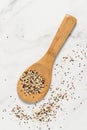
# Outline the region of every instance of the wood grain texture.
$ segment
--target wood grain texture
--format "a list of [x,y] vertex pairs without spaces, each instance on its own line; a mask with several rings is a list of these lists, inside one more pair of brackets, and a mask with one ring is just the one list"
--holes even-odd
[[75,17],[72,16],[67,14],[64,18],[64,19],[61,24],[59,28],[58,27],[58,31],[57,31],[55,36],[51,44],[51,45],[48,50],[46,54],[40,62],[44,62],[49,68],[53,66],[52,65],[54,61],[57,54],[60,50],[63,45],[72,31],[74,27],[75,26],[77,21]]
[[20,78],[17,85],[17,91],[20,98],[24,101],[30,103],[34,103],[40,101],[47,93],[49,89],[51,83],[52,73],[52,68],[54,60],[57,54],[60,50],[66,40],[72,31],[75,25],[76,25],[76,20],[77,22],[76,18],[70,15],[66,15],[59,28],[52,42],[50,47],[49,48],[47,52],[39,61],[28,68],[26,69],[27,71],[34,70],[36,71],[45,78],[45,83],[44,88],[43,88],[41,93],[35,94],[33,94],[26,96],[22,90],[21,92],[21,83]]

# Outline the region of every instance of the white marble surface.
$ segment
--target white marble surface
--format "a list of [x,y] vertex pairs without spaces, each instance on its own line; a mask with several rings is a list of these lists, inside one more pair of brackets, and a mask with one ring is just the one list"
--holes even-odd
[[[86,124],[87,116],[87,52],[87,14],[87,0],[66,0],[68,1],[62,0],[6,0],[0,0],[0,130],[19,130],[26,129],[24,130],[30,129],[26,125],[22,126],[19,126],[16,119],[12,120],[11,121],[12,117],[8,114],[10,110],[8,108],[4,119],[2,119],[3,113],[3,108],[9,105],[14,106],[15,104],[22,105],[25,109],[27,104],[21,102],[17,95],[16,88],[17,81],[20,75],[25,69],[25,68],[33,63],[39,59],[45,53],[48,48],[57,29],[65,14],[69,13],[75,16],[78,20],[77,25],[73,32],[65,44],[57,58],[54,64],[54,68],[57,63],[63,66],[63,73],[61,68],[58,68],[59,73],[57,77],[53,76],[52,84],[56,85],[61,86],[61,82],[64,78],[65,82],[69,76],[74,76],[75,95],[76,97],[80,96],[80,99],[76,99],[75,101],[71,100],[67,103],[64,104],[65,110],[68,114],[68,116],[62,115],[65,113],[60,112],[58,119],[54,123],[50,123],[50,130],[53,130],[55,126],[55,130],[61,129],[62,130],[78,130],[76,129],[83,130],[87,130],[87,122]],[[29,125],[31,126],[30,130],[36,130],[35,125],[41,126],[41,130],[47,129],[45,125],[39,124],[37,121],[32,123],[30,120]],[[70,64],[68,60],[64,62],[62,58],[65,56],[72,57],[76,61],[72,64],[74,65]],[[64,77],[63,74],[67,69],[70,66],[70,74],[68,77]],[[74,49],[77,54],[77,58],[75,59],[73,51]],[[41,101],[43,102],[36,104],[41,105],[45,101]],[[8,98],[12,95],[13,99]],[[13,98],[16,98],[16,101],[14,102]],[[83,73],[79,74],[83,69]],[[75,111],[71,110],[75,107]],[[53,69],[53,74],[56,71]],[[80,67],[77,66],[81,63]],[[80,52],[83,51],[83,53]],[[36,129],[39,130],[39,128]]]

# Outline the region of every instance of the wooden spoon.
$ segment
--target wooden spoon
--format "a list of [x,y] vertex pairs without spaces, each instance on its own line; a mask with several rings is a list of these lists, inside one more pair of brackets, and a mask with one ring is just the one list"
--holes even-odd
[[34,103],[39,101],[45,96],[49,89],[51,81],[52,75],[52,68],[54,61],[55,58],[57,54],[60,50],[66,40],[75,26],[76,25],[76,21],[77,21],[75,17],[72,16],[67,14],[63,20],[53,40],[50,47],[44,56],[37,62],[25,70],[19,80],[17,86],[17,91],[20,98],[24,101],[30,103]]

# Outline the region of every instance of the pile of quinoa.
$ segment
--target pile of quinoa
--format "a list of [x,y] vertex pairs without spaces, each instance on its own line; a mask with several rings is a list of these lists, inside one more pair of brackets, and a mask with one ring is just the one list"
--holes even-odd
[[21,91],[23,91],[25,95],[37,94],[40,93],[45,86],[45,80],[37,71],[33,70],[28,70],[30,71],[25,71],[22,75],[22,77],[20,79],[22,86],[21,85],[22,89]]

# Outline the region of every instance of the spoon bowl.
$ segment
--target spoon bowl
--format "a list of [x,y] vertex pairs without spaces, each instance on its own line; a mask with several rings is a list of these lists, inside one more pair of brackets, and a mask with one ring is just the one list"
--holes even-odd
[[30,94],[30,95],[25,92],[25,94],[23,89],[22,86],[22,81],[20,80],[21,78],[21,76],[18,82],[18,83],[17,87],[18,85],[17,89],[19,97],[21,97],[22,100],[26,102],[32,103],[40,101],[46,94],[48,92],[49,88],[48,86],[50,86],[52,74],[52,69],[49,69],[45,66],[39,62],[38,62],[34,64],[24,71],[22,75],[27,72],[33,71],[31,72],[36,72],[43,77],[44,81],[44,86],[41,90],[40,88],[41,91],[37,94],[37,93],[32,94],[34,93]]

